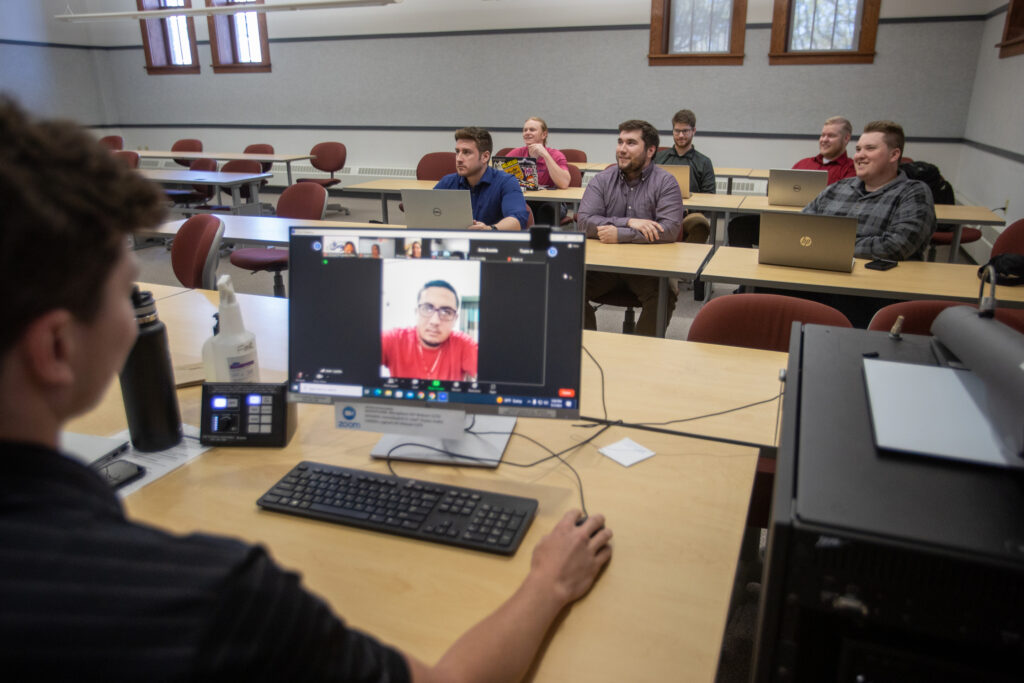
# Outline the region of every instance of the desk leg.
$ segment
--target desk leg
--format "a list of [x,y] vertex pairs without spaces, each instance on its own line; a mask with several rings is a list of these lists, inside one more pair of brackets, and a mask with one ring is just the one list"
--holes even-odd
[[241,186],[236,184],[231,187],[232,203],[232,213],[238,215],[242,213],[242,203],[240,190]]
[[287,181],[290,187],[293,183],[293,179],[291,165],[291,161],[286,161]]
[[381,198],[381,208],[382,222],[385,224],[389,223],[388,206],[388,198],[387,194],[382,193]]
[[667,324],[667,317],[668,277],[659,277],[659,283],[658,302],[656,322],[656,335],[663,338],[666,336]]
[[963,225],[959,223],[954,225],[950,254],[948,258],[948,263],[955,263],[957,259],[962,233]]

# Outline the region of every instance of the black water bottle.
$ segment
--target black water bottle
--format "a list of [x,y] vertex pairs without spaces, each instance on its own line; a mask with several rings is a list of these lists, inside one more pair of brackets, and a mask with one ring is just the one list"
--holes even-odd
[[120,373],[120,383],[132,445],[138,451],[157,451],[170,448],[182,440],[182,428],[165,324],[159,320],[151,293],[141,291],[135,286],[132,296],[139,331],[137,340]]

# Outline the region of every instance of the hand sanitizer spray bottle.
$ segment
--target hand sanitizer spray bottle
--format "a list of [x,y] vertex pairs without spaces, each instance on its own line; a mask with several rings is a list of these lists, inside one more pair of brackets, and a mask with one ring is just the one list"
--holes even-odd
[[259,382],[259,376],[256,343],[254,333],[245,329],[230,275],[224,274],[218,280],[218,289],[220,297],[219,310],[219,326],[214,328],[214,335],[203,344],[202,355],[206,381],[227,382]]

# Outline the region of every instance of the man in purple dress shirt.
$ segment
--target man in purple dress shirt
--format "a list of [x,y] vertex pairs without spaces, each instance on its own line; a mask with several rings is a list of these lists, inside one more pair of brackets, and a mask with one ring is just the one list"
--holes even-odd
[[[652,243],[677,241],[684,213],[681,194],[676,178],[651,163],[660,142],[656,128],[646,121],[630,120],[620,123],[616,154],[617,164],[597,174],[589,183],[581,201],[577,221],[588,237],[607,243]],[[649,336],[655,336],[658,299],[658,278],[654,277],[591,271],[587,273],[586,294],[588,302],[624,285],[641,301],[642,310],[635,332]],[[589,303],[585,308],[585,328],[596,329],[595,309]],[[667,306],[667,316],[674,309],[677,292],[669,288]]]

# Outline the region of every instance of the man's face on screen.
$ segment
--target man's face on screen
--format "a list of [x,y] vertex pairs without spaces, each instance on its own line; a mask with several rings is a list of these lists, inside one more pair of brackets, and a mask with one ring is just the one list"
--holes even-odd
[[428,287],[421,292],[416,310],[417,330],[420,341],[426,346],[435,347],[446,341],[451,334],[457,319],[457,304],[455,294],[447,288],[441,287]]

